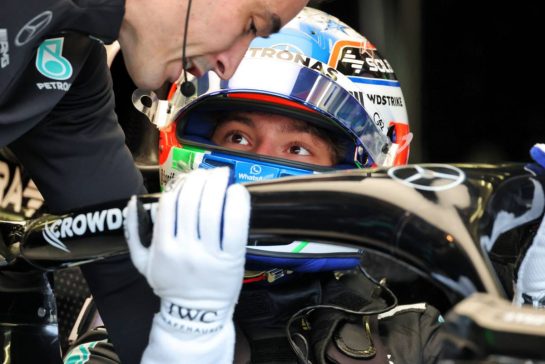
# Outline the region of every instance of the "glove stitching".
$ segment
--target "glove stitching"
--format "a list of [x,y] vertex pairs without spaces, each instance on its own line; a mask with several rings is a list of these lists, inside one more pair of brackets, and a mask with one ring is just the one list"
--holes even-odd
[[174,237],[177,237],[178,227],[178,215],[179,201],[182,190],[183,190],[183,186],[177,190],[176,201],[175,206],[174,204],[175,209],[174,214],[175,214],[174,225]]
[[223,200],[222,204],[221,213],[220,228],[219,232],[220,236],[219,238],[220,246],[220,250],[224,251],[223,250],[223,246],[224,228],[224,224],[225,218],[224,220],[226,204],[227,196],[228,192],[223,195]]
[[199,196],[197,211],[197,236],[198,240],[201,240],[201,208],[203,201],[203,195],[207,185],[210,181],[206,180],[205,185],[201,188]]

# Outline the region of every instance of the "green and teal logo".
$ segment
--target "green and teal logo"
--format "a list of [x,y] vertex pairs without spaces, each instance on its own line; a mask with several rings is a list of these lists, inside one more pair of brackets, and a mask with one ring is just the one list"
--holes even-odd
[[44,41],[38,48],[36,59],[36,68],[40,73],[49,78],[56,80],[64,80],[69,79],[72,75],[73,69],[70,63],[62,54],[64,38],[52,38]]

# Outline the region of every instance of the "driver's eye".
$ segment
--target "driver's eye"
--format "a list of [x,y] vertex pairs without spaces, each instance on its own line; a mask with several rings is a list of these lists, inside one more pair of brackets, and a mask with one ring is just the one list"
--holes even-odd
[[234,144],[247,145],[249,144],[248,140],[241,134],[236,132],[231,134],[228,137],[229,142],[233,143]]
[[294,146],[290,146],[289,151],[290,154],[303,155],[310,155],[310,152],[306,149],[303,147],[299,145],[292,145]]

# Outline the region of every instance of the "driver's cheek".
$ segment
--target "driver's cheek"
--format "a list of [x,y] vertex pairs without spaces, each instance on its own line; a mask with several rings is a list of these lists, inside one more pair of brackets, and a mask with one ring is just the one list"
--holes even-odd
[[237,143],[224,143],[222,144],[218,144],[221,146],[230,149],[239,151],[252,152],[252,147],[248,145]]

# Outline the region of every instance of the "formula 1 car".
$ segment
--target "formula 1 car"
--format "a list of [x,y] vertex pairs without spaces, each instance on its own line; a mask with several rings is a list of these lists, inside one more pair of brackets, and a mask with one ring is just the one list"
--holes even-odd
[[[425,301],[434,305],[446,315],[445,334],[445,362],[522,363],[545,361],[545,312],[511,305],[513,277],[517,262],[534,235],[543,217],[545,173],[538,165],[513,164],[495,165],[445,164],[421,164],[378,169],[353,170],[251,183],[247,185],[252,197],[252,214],[248,249],[274,242],[302,239],[363,248],[365,252],[363,263],[372,275],[383,277],[402,303]],[[34,219],[0,220],[0,325],[3,362],[18,363],[61,363],[54,293],[42,272],[61,269],[128,252],[122,231],[123,209],[128,201],[114,201],[110,203],[79,210],[62,216],[43,215]],[[159,195],[152,194],[140,197],[152,216]]]

